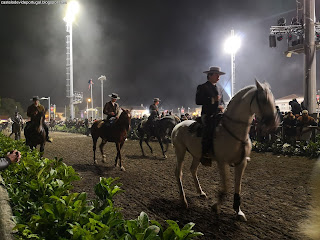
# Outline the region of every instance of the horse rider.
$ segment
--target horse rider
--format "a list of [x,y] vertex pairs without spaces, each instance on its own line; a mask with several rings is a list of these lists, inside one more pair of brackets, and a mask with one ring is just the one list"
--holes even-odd
[[209,68],[209,70],[202,72],[207,74],[207,82],[203,84],[198,85],[196,93],[196,105],[202,105],[201,120],[203,125],[202,136],[202,155],[200,161],[203,165],[207,166],[211,166],[211,161],[210,150],[214,156],[213,141],[215,132],[215,128],[217,123],[216,117],[219,112],[221,112],[224,107],[223,97],[221,91],[216,84],[219,80],[221,75],[226,74],[220,70],[222,68],[214,66]]
[[154,98],[153,104],[149,106],[149,110],[150,116],[149,116],[147,121],[146,123],[149,128],[154,127],[154,124],[157,119],[159,119],[160,115],[160,114],[158,106],[160,102],[160,99],[158,98]]
[[[40,100],[38,96],[36,96],[32,98],[33,104],[28,107],[27,110],[27,116],[30,117],[31,121],[29,122],[27,122],[27,124],[26,128],[28,128],[28,130],[31,126],[30,125],[34,123],[36,115],[40,112],[41,114],[42,112],[44,116],[45,114],[45,110],[44,106],[40,104]],[[46,141],[48,142],[52,142],[52,138],[49,137],[49,133],[48,126],[47,126],[44,121],[43,127],[46,133]]]
[[112,93],[112,94],[108,96],[112,99],[104,105],[103,113],[107,115],[106,122],[106,124],[110,125],[111,124],[119,118],[120,113],[120,109],[119,105],[116,101],[121,98],[116,93]]

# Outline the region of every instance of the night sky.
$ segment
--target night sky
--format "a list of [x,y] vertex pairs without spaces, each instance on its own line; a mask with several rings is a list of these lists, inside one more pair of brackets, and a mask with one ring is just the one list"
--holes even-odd
[[[269,27],[276,24],[279,17],[286,17],[288,23],[296,15],[296,0],[290,0],[200,0],[124,0],[84,1],[80,2],[80,11],[73,25],[74,79],[74,91],[83,91],[85,99],[91,96],[88,90],[88,79],[93,78],[93,90],[94,106],[101,107],[101,86],[97,78],[101,75],[106,75],[107,79],[104,85],[104,96],[105,102],[109,100],[108,95],[114,92],[119,94],[121,105],[140,105],[149,106],[155,97],[160,97],[164,110],[180,107],[195,107],[195,93],[197,85],[206,82],[206,75],[202,73],[211,66],[220,66],[227,74],[220,78],[220,84],[226,91],[223,98],[227,99],[230,92],[231,64],[229,55],[223,51],[223,45],[232,27],[242,39],[242,45],[236,56],[236,91],[248,85],[254,84],[254,78],[269,82],[276,99],[293,93],[303,95],[304,55],[296,55],[287,59],[283,53],[286,49],[286,40],[277,43],[278,48],[269,48]],[[25,106],[29,104],[32,96],[51,96],[51,102],[62,108],[70,103],[66,96],[66,42],[66,28],[63,19],[66,8],[65,4],[50,5],[0,5],[1,41],[0,45],[1,53],[0,63],[1,81],[0,96],[14,98]],[[320,60],[318,55],[317,60],[317,80],[320,75]],[[320,15],[320,1],[316,1],[316,15]],[[78,107],[85,108],[85,102]]]

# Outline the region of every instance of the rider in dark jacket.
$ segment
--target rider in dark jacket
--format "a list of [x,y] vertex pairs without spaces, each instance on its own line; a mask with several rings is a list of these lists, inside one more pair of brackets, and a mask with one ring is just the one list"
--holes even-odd
[[202,156],[200,160],[202,164],[207,166],[211,166],[211,158],[209,152],[212,151],[213,153],[213,140],[214,130],[216,126],[216,120],[215,118],[217,114],[222,108],[223,104],[223,100],[221,92],[216,84],[219,81],[220,75],[224,75],[225,73],[221,71],[221,67],[210,67],[209,71],[204,71],[207,75],[207,82],[203,84],[198,85],[196,95],[196,105],[202,105],[201,118],[203,124],[202,141]]
[[[27,116],[30,117],[31,121],[27,123],[27,124],[26,128],[30,129],[30,122],[33,123],[35,119],[35,117],[39,112],[43,113],[44,116],[45,114],[45,109],[43,105],[41,105],[39,100],[40,100],[38,96],[36,96],[32,98],[33,104],[28,107],[27,110]],[[49,137],[49,132],[48,127],[44,122],[43,127],[45,130],[47,138],[46,141],[51,142],[52,142],[52,138]]]

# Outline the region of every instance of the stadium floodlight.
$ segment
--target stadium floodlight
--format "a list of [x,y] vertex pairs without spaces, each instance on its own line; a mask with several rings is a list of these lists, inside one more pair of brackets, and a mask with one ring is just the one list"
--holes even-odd
[[76,15],[79,11],[79,5],[77,1],[72,1],[68,3],[66,15],[64,18],[64,21],[70,23],[72,23],[74,20]]
[[234,30],[232,28],[230,37],[226,40],[225,45],[225,51],[231,55],[231,99],[234,95],[234,91],[235,77],[235,55],[236,53],[239,49],[241,45],[241,41],[240,37],[234,34]]

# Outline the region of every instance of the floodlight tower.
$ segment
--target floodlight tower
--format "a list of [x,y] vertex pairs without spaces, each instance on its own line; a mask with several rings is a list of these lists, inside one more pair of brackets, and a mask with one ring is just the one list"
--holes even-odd
[[107,80],[106,79],[106,76],[102,75],[97,79],[101,81],[101,101],[102,105],[101,112],[101,119],[103,119],[103,110],[104,106],[103,99],[103,81]]
[[67,50],[66,55],[67,53],[66,64],[66,75],[67,73],[66,82],[66,87],[67,85],[66,94],[69,99],[70,97],[70,115],[73,120],[74,118],[74,106],[75,102],[74,101],[73,80],[73,58],[72,37],[72,24],[75,18],[75,16],[79,10],[79,6],[78,2],[74,1],[68,2],[66,15],[63,20],[66,22],[66,29],[67,33],[69,33],[66,37],[66,46]]
[[234,30],[232,28],[230,37],[226,40],[225,45],[225,51],[231,55],[231,99],[234,95],[235,76],[235,55],[236,53],[239,49],[241,45],[241,41],[239,37],[234,34]]
[[[270,47],[276,47],[276,38],[279,42],[283,39],[283,35],[287,35],[288,49],[285,53],[287,57],[291,57],[294,54],[298,54],[302,53],[305,54],[304,69],[304,78],[303,82],[304,90],[304,105],[308,110],[312,114],[316,113],[316,50],[320,49],[320,23],[316,22],[315,11],[315,0],[304,0],[304,5],[297,1],[297,16],[293,18],[290,25],[286,25],[286,21],[283,17],[278,20],[278,26],[271,26],[269,40]],[[299,10],[303,10],[302,19],[298,17]]]

